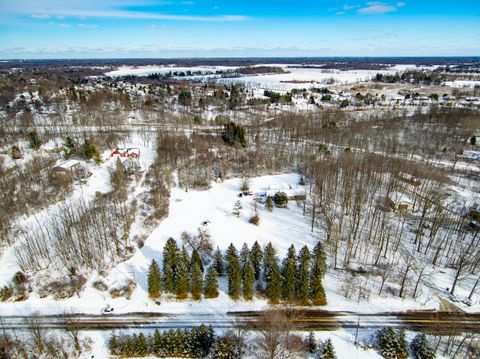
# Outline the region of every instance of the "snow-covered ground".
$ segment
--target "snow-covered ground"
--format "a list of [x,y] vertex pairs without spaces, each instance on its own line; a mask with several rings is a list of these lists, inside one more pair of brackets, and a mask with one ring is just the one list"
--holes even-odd
[[[168,238],[173,237],[180,244],[180,234],[184,231],[194,234],[204,221],[210,221],[207,227],[211,235],[215,247],[225,250],[232,242],[239,251],[242,244],[247,243],[250,247],[256,240],[263,246],[270,242],[274,244],[280,259],[285,255],[289,246],[294,243],[298,251],[305,244],[312,249],[319,237],[319,232],[311,232],[309,218],[303,216],[303,206],[298,206],[293,200],[289,202],[288,208],[275,208],[273,212],[267,212],[260,203],[257,207],[261,219],[259,226],[252,225],[247,221],[254,212],[254,201],[252,196],[237,197],[242,180],[233,178],[222,183],[212,183],[212,187],[205,191],[186,191],[176,185],[171,191],[169,214],[148,237],[144,246],[140,249],[127,261],[119,264],[102,279],[109,287],[117,287],[130,278],[138,284],[130,300],[123,298],[112,299],[108,293],[99,291],[92,287],[92,283],[101,276],[97,273],[90,278],[80,296],[59,301],[50,297],[39,299],[33,292],[28,299],[22,302],[10,302],[0,303],[0,314],[8,314],[13,310],[19,314],[26,314],[33,311],[39,311],[45,314],[65,311],[98,314],[107,304],[115,308],[115,313],[123,313],[143,311],[186,315],[204,313],[224,315],[229,311],[261,309],[267,306],[267,302],[262,299],[233,301],[228,297],[226,283],[223,277],[220,281],[220,296],[215,299],[210,299],[177,301],[164,295],[161,299],[161,305],[156,305],[148,296],[146,278],[149,264],[153,258],[161,265],[163,248]],[[339,311],[379,312],[383,311],[434,308],[438,306],[437,302],[422,303],[400,298],[372,296],[370,302],[346,299],[340,292],[341,274],[332,270],[324,280],[328,300],[328,304],[324,309]],[[290,187],[301,190],[297,173],[251,178],[250,187],[254,193],[264,191],[271,187]],[[108,190],[101,187],[106,177],[109,160],[96,170],[88,185],[81,189],[84,195],[88,194],[93,195],[98,190]],[[16,269],[11,263],[12,258],[4,254],[1,263],[13,275]],[[234,203],[239,199],[243,207],[239,218],[232,214]],[[148,153],[148,149],[143,148],[141,153]]]
[[445,86],[447,86],[457,88],[473,88],[477,86],[480,86],[480,81],[470,80],[456,80],[454,81],[447,81],[445,82]]

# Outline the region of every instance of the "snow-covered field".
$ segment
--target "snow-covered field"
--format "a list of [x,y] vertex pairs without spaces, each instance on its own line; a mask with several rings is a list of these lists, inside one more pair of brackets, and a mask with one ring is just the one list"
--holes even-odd
[[[225,279],[220,279],[220,296],[215,299],[208,299],[179,301],[163,296],[161,305],[157,305],[148,297],[146,280],[148,267],[152,259],[162,263],[162,251],[167,239],[172,236],[180,244],[180,234],[184,231],[194,234],[204,221],[210,221],[207,227],[210,232],[215,247],[225,250],[231,242],[240,250],[242,244],[246,243],[250,246],[257,240],[262,246],[272,242],[277,250],[279,259],[285,255],[289,246],[293,243],[298,251],[304,244],[312,248],[320,237],[318,232],[311,232],[309,218],[303,216],[303,208],[293,201],[289,202],[288,208],[277,208],[272,212],[266,211],[260,203],[257,207],[261,220],[259,226],[252,225],[247,221],[254,212],[254,201],[252,195],[240,198],[243,207],[239,218],[232,214],[232,209],[238,197],[241,179],[233,179],[220,183],[212,183],[212,187],[205,191],[186,191],[176,185],[171,191],[169,215],[148,237],[144,246],[140,249],[127,261],[119,264],[102,279],[110,287],[118,286],[130,278],[136,282],[137,286],[130,300],[123,298],[112,299],[108,293],[99,291],[92,287],[92,283],[101,276],[97,273],[90,278],[80,296],[58,301],[50,297],[39,299],[33,292],[28,299],[22,302],[10,302],[0,303],[0,314],[8,314],[13,310],[19,314],[26,314],[33,311],[39,311],[43,313],[78,312],[97,314],[108,305],[112,306],[116,313],[123,313],[143,311],[177,314],[212,313],[223,316],[229,311],[260,309],[267,306],[267,302],[262,299],[233,301],[228,297]],[[398,310],[434,308],[439,304],[435,301],[421,303],[406,299],[373,296],[369,302],[346,299],[340,292],[341,279],[339,272],[331,271],[324,280],[328,300],[328,304],[324,309],[339,311],[349,310],[363,312],[379,312],[389,310]],[[284,175],[266,176],[251,179],[250,187],[253,192],[265,191],[269,187],[301,189],[298,184],[300,177],[296,174],[282,174]],[[105,180],[107,161],[94,174],[89,185],[76,190],[93,194],[98,190],[102,190],[100,183]],[[13,260],[5,253],[1,262],[3,268],[13,274],[17,268],[9,262]],[[143,153],[148,153],[148,149],[143,149]]]
[[[410,68],[408,65],[403,67],[399,65],[388,70],[357,70],[345,71],[325,69],[318,67],[304,68],[292,67],[287,64],[278,65],[274,64],[269,64],[266,66],[275,66],[282,67],[286,73],[280,74],[268,74],[262,75],[244,76],[236,78],[217,78],[216,80],[221,83],[244,83],[247,87],[258,88],[264,88],[287,91],[296,88],[307,88],[319,86],[324,86],[328,84],[347,84],[365,81],[369,80],[378,73],[386,74],[390,74]],[[107,73],[104,75],[115,77],[129,75],[142,76],[146,76],[157,73],[162,74],[177,72],[195,72],[206,73],[202,76],[191,76],[187,78],[204,79],[211,78],[216,71],[232,70],[238,67],[216,66],[204,66],[186,67],[170,65],[171,66],[147,66],[131,67],[125,66],[113,71]]]

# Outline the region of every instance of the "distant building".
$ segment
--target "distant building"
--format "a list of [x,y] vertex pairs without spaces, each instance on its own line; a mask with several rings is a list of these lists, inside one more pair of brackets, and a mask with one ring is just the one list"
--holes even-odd
[[122,157],[139,158],[140,156],[140,149],[138,148],[116,148],[111,154],[112,157],[117,156]]
[[60,164],[54,166],[51,170],[54,176],[69,176],[74,179],[81,179],[86,177],[88,173],[86,169],[78,160],[71,159],[60,163]]
[[412,211],[413,207],[413,202],[406,194],[399,192],[393,192],[388,195],[387,199],[387,203],[388,203],[390,207],[397,211],[404,212],[408,212]]

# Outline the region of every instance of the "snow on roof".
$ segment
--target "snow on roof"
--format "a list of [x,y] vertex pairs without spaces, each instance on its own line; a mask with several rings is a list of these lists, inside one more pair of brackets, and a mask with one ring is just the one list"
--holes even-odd
[[54,167],[54,168],[58,168],[69,169],[74,166],[78,165],[80,162],[76,160],[70,159],[71,160],[67,160],[55,166]]
[[389,198],[395,203],[406,203],[413,204],[413,202],[406,194],[399,192],[395,192],[397,191],[390,193]]

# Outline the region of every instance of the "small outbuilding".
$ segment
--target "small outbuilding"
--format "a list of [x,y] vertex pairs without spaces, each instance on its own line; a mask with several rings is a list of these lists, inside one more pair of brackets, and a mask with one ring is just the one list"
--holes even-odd
[[413,202],[406,194],[399,192],[391,192],[387,197],[387,202],[390,207],[397,211],[404,212],[408,212],[412,211],[413,207]]
[[59,164],[54,166],[51,170],[54,176],[69,176],[75,179],[81,179],[87,177],[87,172],[86,170],[79,161],[73,159],[69,159]]

